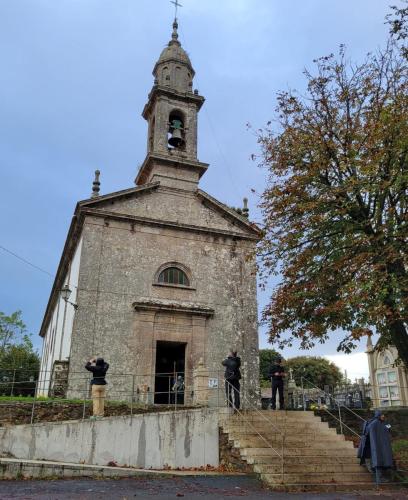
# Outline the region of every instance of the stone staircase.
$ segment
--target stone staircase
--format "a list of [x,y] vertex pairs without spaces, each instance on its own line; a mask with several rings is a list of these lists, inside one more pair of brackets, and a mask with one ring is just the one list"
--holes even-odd
[[346,441],[343,435],[337,434],[335,429],[329,428],[328,423],[322,421],[311,412],[295,411],[243,411],[228,418],[222,425],[223,432],[227,433],[229,441],[233,443],[234,448],[239,449],[242,460],[252,465],[253,469],[268,486],[275,489],[299,490],[342,491],[361,489],[370,489],[374,487],[371,475],[366,468],[360,466],[352,442]]

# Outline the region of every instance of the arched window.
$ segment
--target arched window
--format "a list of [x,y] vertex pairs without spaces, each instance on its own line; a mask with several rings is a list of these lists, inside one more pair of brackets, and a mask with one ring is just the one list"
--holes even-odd
[[401,404],[399,390],[397,370],[393,367],[394,357],[388,350],[385,353],[379,354],[376,375],[376,380],[378,387],[379,405],[380,407],[391,406],[400,406]]
[[186,286],[190,286],[189,279],[184,271],[176,267],[168,267],[161,271],[158,277],[158,283],[163,284],[181,285]]

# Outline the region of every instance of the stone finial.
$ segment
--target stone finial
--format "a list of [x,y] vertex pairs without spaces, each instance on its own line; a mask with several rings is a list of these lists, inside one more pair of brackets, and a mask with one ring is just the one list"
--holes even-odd
[[248,200],[245,196],[243,199],[243,204],[242,215],[247,218],[249,217]]
[[100,177],[100,172],[101,171],[97,170],[95,172],[95,177],[93,182],[92,191],[91,197],[94,198],[99,196],[100,186],[99,175]]
[[173,26],[172,39],[169,43],[169,45],[174,44],[180,44],[180,42],[178,40],[178,23],[176,18],[173,23]]

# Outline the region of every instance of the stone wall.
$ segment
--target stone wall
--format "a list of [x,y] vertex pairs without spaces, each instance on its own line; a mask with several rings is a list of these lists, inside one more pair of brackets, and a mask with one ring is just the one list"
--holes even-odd
[[[397,409],[382,410],[386,417],[386,421],[391,425],[391,436],[395,439],[408,438],[408,408],[401,408]],[[350,411],[344,408],[341,408],[341,413],[342,421],[347,426],[344,426],[344,435],[352,437],[354,434],[350,429],[360,435],[362,431],[363,422],[361,418],[368,420],[373,417],[374,410],[358,409],[353,409],[354,414]],[[334,416],[329,415],[325,410],[314,410],[315,415],[320,416],[323,421],[329,422],[329,427],[336,427],[338,433],[340,433],[340,423],[338,420],[338,411],[331,410],[331,412]]]
[[0,455],[24,459],[51,460],[65,462],[106,465],[112,460],[120,466],[124,465],[142,468],[164,469],[181,467],[190,468],[211,466],[219,467],[219,414],[217,410],[203,409],[119,417],[111,417],[100,420],[86,420],[11,426],[0,428]]
[[233,443],[229,439],[227,433],[223,432],[221,428],[219,430],[219,439],[220,461],[220,467],[227,472],[254,473],[253,466],[249,464],[241,458],[241,454],[239,449],[234,447]]
[[[258,389],[258,352],[256,282],[254,263],[248,257],[254,249],[254,240],[239,237],[145,225],[87,216],[84,228],[83,245],[77,302],[78,306],[73,331],[70,358],[70,370],[69,397],[82,397],[86,389],[84,362],[92,356],[105,357],[111,366],[107,379],[111,399],[125,399],[131,393],[132,373],[140,376],[135,385],[146,384],[152,387],[155,368],[155,341],[167,339],[187,342],[186,373],[186,384],[201,356],[212,377],[222,377],[221,362],[231,348],[237,349],[242,359],[242,394],[255,402]],[[183,210],[187,214],[194,210],[198,201],[180,190],[171,194],[158,192],[146,196],[132,208],[136,211],[149,208],[151,216],[161,216],[164,209],[172,216],[176,207],[182,217]],[[211,317],[203,317],[192,314],[183,318],[159,311],[148,314],[134,310],[133,304],[142,298],[188,302],[212,308],[215,312]],[[154,275],[165,262],[179,262],[191,271],[191,287],[154,286]],[[223,218],[207,209],[201,215],[209,220],[196,220],[197,226],[217,226]],[[130,212],[129,200],[126,205],[107,209]],[[224,400],[222,395],[217,395],[216,401]],[[123,375],[112,378],[112,373]]]

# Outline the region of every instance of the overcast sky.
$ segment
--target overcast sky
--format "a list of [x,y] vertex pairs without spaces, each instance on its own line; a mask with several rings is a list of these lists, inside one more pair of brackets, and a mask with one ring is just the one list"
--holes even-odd
[[[76,202],[90,196],[94,169],[101,169],[101,194],[130,187],[146,152],[146,123],[140,115],[153,82],[151,72],[160,52],[170,38],[174,9],[168,0],[0,0],[0,244],[54,276]],[[202,189],[229,205],[240,206],[244,196],[249,197],[251,219],[260,221],[257,201],[264,184],[265,173],[250,161],[250,154],[259,152],[254,134],[246,129],[248,121],[255,129],[263,127],[274,114],[276,92],[281,89],[304,87],[303,67],[313,67],[312,59],[337,51],[340,44],[346,43],[351,60],[361,60],[366,53],[383,45],[387,34],[384,18],[389,10],[388,3],[401,4],[398,0],[183,0],[179,15],[181,42],[190,55],[196,72],[194,85],[207,100],[199,115],[199,159],[211,164],[201,183]],[[24,263],[0,248],[0,310],[8,314],[19,308],[37,347],[41,347],[38,332],[53,280],[50,276]],[[368,374],[365,357],[359,355],[349,358],[336,356],[336,362],[353,377]],[[335,355],[338,338],[334,339],[306,354]],[[260,305],[265,304],[269,290],[259,294]],[[295,348],[284,352],[285,357],[300,353]],[[266,347],[265,335],[260,332],[261,347]]]

